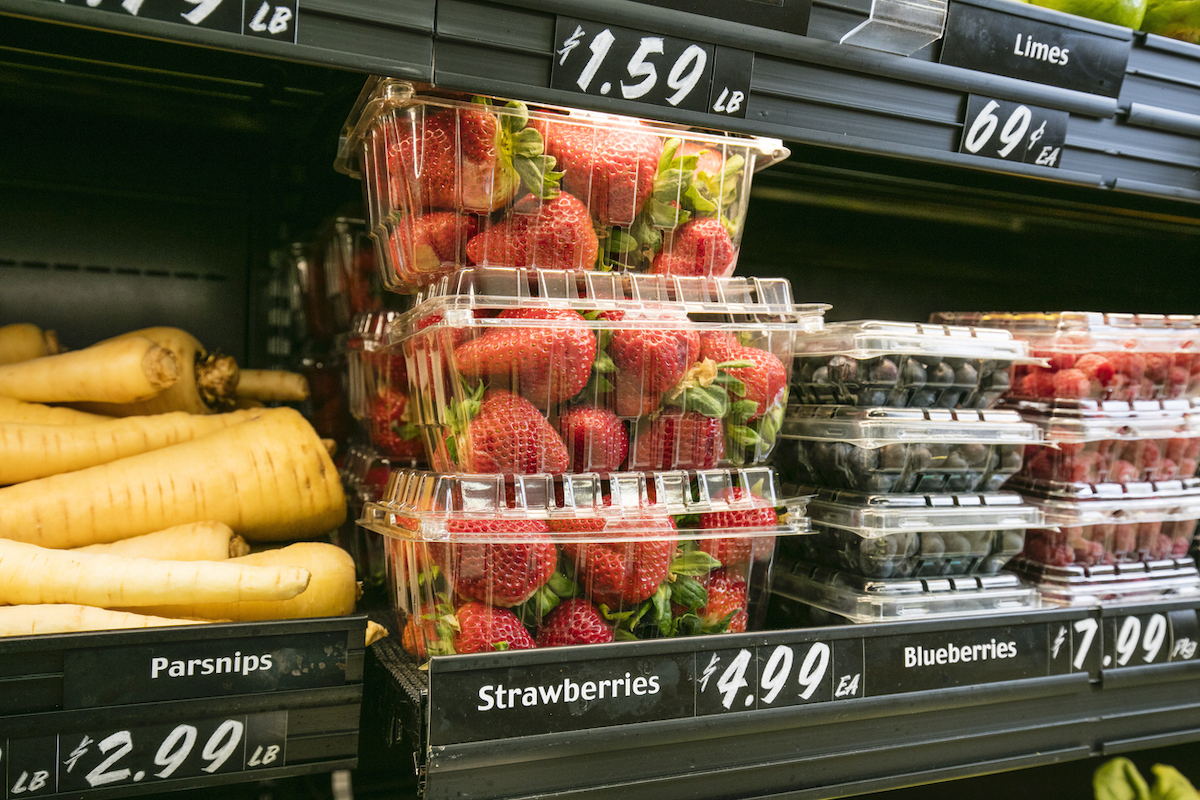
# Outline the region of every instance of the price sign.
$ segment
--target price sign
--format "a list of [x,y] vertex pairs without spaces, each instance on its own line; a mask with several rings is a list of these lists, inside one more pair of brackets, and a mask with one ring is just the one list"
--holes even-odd
[[812,0],[634,0],[640,3],[679,10],[692,14],[696,14],[798,35],[806,35],[811,14]]
[[299,0],[52,0],[60,3],[97,9],[147,19],[283,41],[295,43]]
[[826,642],[820,641],[698,653],[699,668],[696,680],[697,714],[712,714],[734,711],[806,704],[862,696],[863,678],[861,639]]
[[609,97],[666,107],[737,117],[745,117],[753,60],[753,53],[560,16],[557,21],[554,59],[551,76],[551,88],[594,96]]
[[287,712],[267,713],[215,718],[183,723],[107,729],[5,741],[0,752],[0,776],[6,775],[3,798],[20,798],[61,793],[76,793],[139,784],[147,784],[286,765]]
[[1103,668],[1112,669],[1193,660],[1197,657],[1200,628],[1195,610],[1188,609],[1180,611],[1118,616],[1105,618]]
[[1051,167],[1059,167],[1069,116],[1066,112],[973,95],[969,95],[959,152],[983,156],[1007,161]]

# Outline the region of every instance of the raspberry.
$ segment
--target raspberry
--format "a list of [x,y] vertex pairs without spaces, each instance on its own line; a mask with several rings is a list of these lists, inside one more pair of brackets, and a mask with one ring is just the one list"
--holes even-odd
[[1088,377],[1083,371],[1076,369],[1068,369],[1055,373],[1053,379],[1053,396],[1060,398],[1085,398],[1091,396],[1091,382]]
[[1107,385],[1115,375],[1115,370],[1112,364],[1105,358],[1098,354],[1085,354],[1075,361],[1074,368],[1080,370],[1091,380],[1097,381],[1102,385]]
[[1054,393],[1053,374],[1045,370],[1036,369],[1031,371],[1022,378],[1020,385],[1020,392],[1023,397],[1051,397]]
[[1114,463],[1109,472],[1109,480],[1116,483],[1125,483],[1138,480],[1141,473],[1132,463],[1123,459],[1118,459]]

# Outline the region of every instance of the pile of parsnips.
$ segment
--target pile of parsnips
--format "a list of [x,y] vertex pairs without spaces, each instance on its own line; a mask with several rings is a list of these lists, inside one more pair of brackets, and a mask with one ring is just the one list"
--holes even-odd
[[[342,615],[352,613],[359,594],[353,561],[346,552],[331,544],[303,541],[250,554],[248,544],[274,544],[317,538],[343,524],[347,508],[338,473],[324,444],[301,414],[289,408],[254,408],[219,414],[200,365],[215,363],[192,336],[171,328],[146,329],[68,353],[56,353],[54,341],[30,325],[0,327],[0,635],[24,635],[65,631]],[[222,393],[238,383],[237,366],[228,362],[216,371],[232,375]],[[368,639],[384,632],[369,629]]]

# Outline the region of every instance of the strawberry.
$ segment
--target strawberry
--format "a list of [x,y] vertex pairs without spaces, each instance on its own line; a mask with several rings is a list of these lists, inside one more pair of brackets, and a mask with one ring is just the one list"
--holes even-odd
[[655,257],[650,270],[654,274],[662,274],[692,276],[725,276],[732,272],[737,252],[729,233],[722,220],[712,217],[704,217],[691,220],[665,236],[662,251]]
[[404,392],[396,389],[385,389],[371,399],[369,427],[371,441],[387,455],[394,458],[411,459],[419,459],[424,457],[424,448],[420,429],[412,423],[411,415],[408,411],[409,396]]
[[623,422],[610,410],[594,406],[577,406],[569,409],[558,418],[558,426],[572,459],[571,472],[609,472],[619,470],[628,453],[628,435]]
[[630,226],[640,211],[653,187],[664,142],[649,128],[618,127],[601,123],[576,124],[563,120],[534,120],[529,124],[540,131],[545,142],[546,153],[556,159],[557,167],[563,171],[562,184],[567,191],[587,200],[590,213],[604,225]]
[[586,206],[571,194],[561,192],[551,199],[543,200],[529,194],[517,202],[508,215],[483,230],[467,242],[466,255],[475,263],[480,265],[553,269],[594,269],[600,245]]
[[[501,607],[517,606],[530,598],[552,576],[557,564],[557,550],[545,522],[538,520],[481,519],[468,521],[452,519],[448,526],[449,534],[476,534],[466,541],[430,542],[429,549],[456,593],[461,597]],[[500,542],[478,542],[469,540],[481,535],[504,540]]]
[[494,608],[478,602],[468,602],[459,606],[455,614],[458,630],[454,638],[454,651],[461,654],[510,650],[530,649],[537,646],[528,631],[512,611],[502,608]]
[[394,387],[402,391],[406,391],[408,387],[407,358],[401,353],[395,353],[384,350],[363,350],[362,359],[365,365],[372,371],[368,379],[377,387]]
[[616,414],[620,417],[641,417],[651,415],[662,403],[662,393],[646,392],[639,383],[627,380],[621,380],[619,375],[615,383],[614,406]]
[[652,328],[625,328],[613,330],[607,351],[618,368],[617,385],[619,392],[623,383],[639,386],[649,393],[661,393],[674,386],[698,359],[700,350],[700,336],[696,330]]
[[507,385],[540,408],[548,408],[579,393],[588,382],[596,354],[596,339],[579,313],[570,309],[525,308],[504,310],[498,317],[506,319],[551,320],[554,324],[547,326],[518,326],[491,327],[479,337],[457,346],[454,351],[455,364],[463,375],[474,378],[485,378],[499,385]]
[[456,471],[495,474],[499,473],[530,474],[544,472],[557,474],[566,471],[570,464],[570,459],[562,439],[537,408],[523,398],[500,389],[488,389],[478,398],[479,390],[447,410],[447,428],[444,441],[447,462],[434,467],[440,471]]
[[394,267],[400,280],[409,285],[422,286],[466,263],[465,243],[476,234],[479,226],[475,217],[447,211],[431,211],[400,216],[390,227],[389,248]]
[[650,421],[645,421],[634,429],[631,442],[629,470],[711,469],[721,462],[725,454],[724,439],[721,420],[708,417],[696,412],[688,411],[679,416],[662,416]]
[[743,577],[725,569],[719,569],[698,579],[707,592],[707,603],[698,610],[702,625],[701,633],[740,633],[746,631],[748,620],[748,587]]
[[705,530],[718,530],[746,528],[771,532],[763,536],[704,539],[698,541],[699,549],[710,554],[724,565],[746,564],[750,562],[770,559],[776,542],[773,532],[778,523],[776,511],[766,501],[741,487],[729,487],[716,494],[716,499],[736,504],[740,501],[759,501],[751,507],[738,509],[707,512],[700,515],[699,526]]
[[[621,534],[630,541],[577,542],[565,541],[562,545],[563,555],[574,568],[575,580],[593,603],[605,605],[614,610],[632,606],[651,597],[668,577],[677,544],[674,522],[668,517],[635,517],[631,516],[608,522],[602,527],[606,534]],[[560,530],[596,531],[595,520],[561,520],[554,526]]]
[[700,359],[708,358],[718,362],[718,369],[724,362],[749,362],[746,366],[723,368],[724,373],[740,381],[745,391],[731,390],[739,399],[755,402],[757,409],[746,419],[755,419],[765,414],[772,408],[784,402],[787,383],[787,370],[783,363],[772,353],[758,348],[741,345],[732,334],[715,332],[701,335]]
[[613,626],[604,619],[599,610],[585,598],[573,598],[564,601],[550,612],[539,627],[536,639],[537,647],[547,647],[571,645],[608,643],[614,640]]

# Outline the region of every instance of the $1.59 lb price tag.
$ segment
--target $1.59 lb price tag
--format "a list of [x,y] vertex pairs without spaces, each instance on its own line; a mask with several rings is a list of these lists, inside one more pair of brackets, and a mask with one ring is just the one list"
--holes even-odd
[[969,95],[959,152],[1009,161],[1051,167],[1059,167],[1067,128],[1068,112],[973,95]]
[[185,779],[285,765],[286,711],[199,720],[186,723],[152,725],[0,741],[0,776],[7,775],[1,797],[12,799]]
[[555,49],[550,88],[573,92],[740,118],[745,117],[754,53],[560,16],[557,20]]

